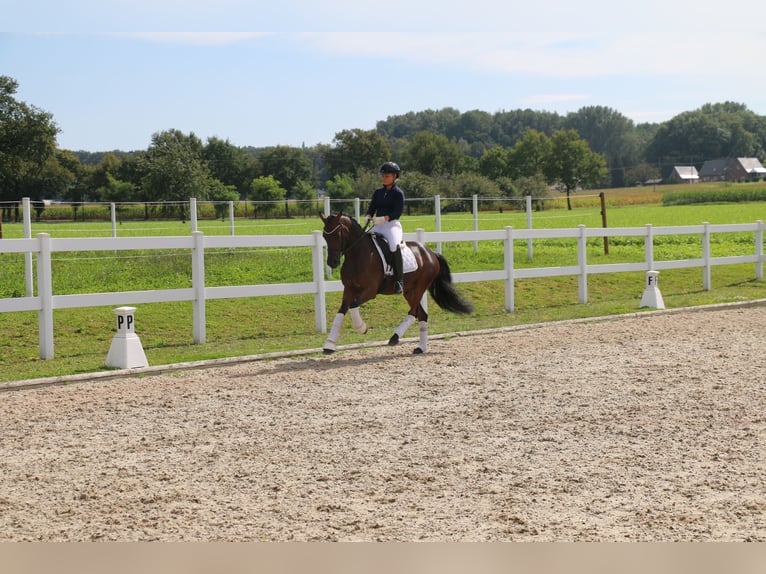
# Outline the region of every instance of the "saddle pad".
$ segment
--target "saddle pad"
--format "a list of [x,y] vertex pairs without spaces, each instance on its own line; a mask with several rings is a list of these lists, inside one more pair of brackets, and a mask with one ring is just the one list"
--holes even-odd
[[[404,242],[400,243],[400,248],[402,255],[402,273],[409,273],[417,270],[418,266],[417,261],[410,247]],[[383,251],[378,241],[374,240],[373,243],[379,255],[379,257],[383,267],[384,275],[391,276],[393,273],[391,266],[387,264]]]
[[411,249],[406,243],[402,243],[400,247],[402,255],[403,273],[409,273],[414,271],[418,268],[416,260],[414,254]]

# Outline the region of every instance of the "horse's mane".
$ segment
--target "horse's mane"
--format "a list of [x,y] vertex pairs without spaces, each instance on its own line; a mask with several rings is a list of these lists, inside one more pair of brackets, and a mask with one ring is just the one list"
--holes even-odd
[[363,229],[360,223],[352,216],[341,211],[337,214],[341,218],[346,217],[350,222],[352,227],[352,231],[362,233]]

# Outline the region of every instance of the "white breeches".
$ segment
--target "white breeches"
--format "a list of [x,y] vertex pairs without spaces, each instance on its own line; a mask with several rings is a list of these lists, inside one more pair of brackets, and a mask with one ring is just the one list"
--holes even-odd
[[392,220],[394,221],[383,222],[375,225],[369,230],[382,235],[387,239],[389,245],[390,252],[394,252],[402,241],[403,237],[403,229],[399,220]]

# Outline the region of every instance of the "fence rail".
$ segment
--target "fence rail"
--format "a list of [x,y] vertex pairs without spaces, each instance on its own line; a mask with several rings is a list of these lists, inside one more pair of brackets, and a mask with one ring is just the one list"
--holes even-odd
[[[189,236],[109,238],[51,238],[49,234],[41,233],[30,239],[7,239],[0,241],[0,253],[24,253],[27,266],[27,296],[0,299],[0,312],[38,311],[40,357],[45,360],[54,358],[53,313],[55,309],[96,307],[100,306],[187,301],[193,302],[193,334],[196,345],[206,341],[205,302],[214,299],[309,294],[314,294],[315,328],[317,332],[327,332],[326,293],[342,291],[341,281],[327,279],[324,258],[325,243],[320,230],[309,235],[227,236],[205,236],[203,232],[195,231]],[[511,227],[492,231],[427,232],[422,229],[404,235],[405,239],[429,243],[503,241],[503,269],[453,273],[453,282],[505,281],[505,311],[512,312],[515,308],[515,281],[519,279],[578,275],[578,302],[587,304],[588,276],[592,274],[649,271],[678,268],[700,267],[703,271],[702,282],[704,290],[711,290],[711,269],[718,265],[754,264],[756,279],[763,279],[763,244],[764,222],[758,221],[751,224],[739,224],[678,226],[622,228],[588,228],[584,225],[566,229],[515,229]],[[192,264],[192,284],[190,288],[81,294],[53,294],[51,253],[70,252],[142,250],[169,250],[189,250]],[[276,247],[304,247],[312,251],[312,282],[210,287],[205,286],[205,254],[208,249],[233,248],[271,248]],[[577,265],[516,269],[514,265],[514,242],[568,237],[577,241]],[[587,239],[608,237],[643,236],[645,251],[643,262],[588,265],[587,260]],[[654,257],[654,237],[661,235],[696,235],[701,237],[701,252],[698,258],[656,261]],[[751,255],[711,257],[710,237],[717,233],[753,233],[753,251]],[[32,255],[36,256],[36,296],[32,284]]]

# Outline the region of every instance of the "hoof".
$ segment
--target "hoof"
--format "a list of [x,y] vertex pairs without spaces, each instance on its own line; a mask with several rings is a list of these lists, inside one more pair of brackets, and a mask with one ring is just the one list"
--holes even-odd
[[335,349],[327,348],[323,348],[323,354],[326,355],[330,355],[334,353],[335,353]]
[[413,354],[422,354],[425,352],[419,347],[417,347],[413,350]]
[[388,342],[388,346],[393,346],[398,345],[399,341],[399,335],[395,333],[396,334],[392,335]]

